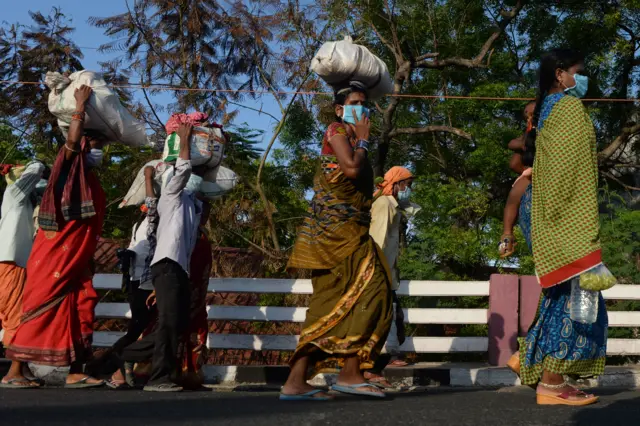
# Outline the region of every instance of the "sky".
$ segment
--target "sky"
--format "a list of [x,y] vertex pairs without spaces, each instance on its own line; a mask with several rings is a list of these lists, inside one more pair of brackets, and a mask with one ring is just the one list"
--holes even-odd
[[[110,39],[100,29],[92,26],[88,22],[88,17],[106,17],[126,12],[125,0],[98,1],[94,0],[42,0],[13,1],[5,0],[1,20],[10,23],[31,24],[30,11],[39,11],[45,15],[49,14],[53,6],[59,7],[66,16],[72,20],[71,25],[76,28],[74,36],[76,44],[80,47],[84,55],[82,63],[86,69],[100,71],[99,62],[118,56],[118,53],[99,53],[96,48]],[[266,115],[239,107],[239,116],[234,120],[235,124],[249,123],[251,127],[265,131],[263,145],[269,142],[274,126],[274,120]],[[245,105],[269,111],[276,117],[280,116],[278,107],[270,96],[265,96],[261,99],[249,100]],[[167,94],[154,97],[153,102],[161,104],[166,103],[171,103],[171,99]],[[166,113],[159,116],[163,120],[169,117]],[[142,96],[139,92],[136,96]]]

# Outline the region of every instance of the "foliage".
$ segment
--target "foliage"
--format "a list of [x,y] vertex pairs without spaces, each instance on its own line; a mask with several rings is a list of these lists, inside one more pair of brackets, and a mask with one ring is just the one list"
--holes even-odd
[[[372,119],[377,174],[396,164],[410,167],[417,176],[413,200],[423,208],[409,223],[407,242],[400,261],[401,277],[409,279],[487,279],[491,272],[518,269],[521,274],[534,273],[531,255],[517,229],[517,252],[507,263],[497,258],[504,203],[516,175],[509,171],[507,143],[523,133],[522,110],[526,101],[449,99],[444,96],[507,98],[530,98],[535,94],[537,61],[544,50],[561,45],[583,48],[592,83],[589,97],[637,97],[640,66],[640,1],[634,0],[599,2],[440,0],[357,0],[302,3],[295,0],[254,0],[232,3],[203,0],[168,2],[145,0],[125,3],[120,14],[89,20],[106,33],[101,52],[121,52],[120,58],[102,63],[107,81],[124,84],[131,82],[207,89],[203,92],[175,91],[170,106],[154,103],[157,86],[136,93],[119,89],[122,101],[153,130],[153,139],[164,140],[161,116],[169,110],[199,109],[209,112],[231,130],[225,165],[238,173],[242,181],[229,196],[215,202],[210,229],[215,245],[250,248],[266,256],[270,274],[281,275],[298,226],[306,210],[324,127],[333,119],[328,96],[292,95],[282,91],[326,91],[325,85],[307,71],[311,58],[321,43],[348,34],[386,61],[395,83],[395,96],[379,101]],[[597,131],[601,174],[602,236],[605,261],[623,282],[640,282],[637,260],[639,251],[638,176],[640,125],[637,103],[587,103]],[[42,81],[47,70],[72,71],[82,68],[82,51],[75,45],[70,20],[60,9],[53,9],[49,15],[31,13],[32,23],[3,24],[0,33],[0,80]],[[8,161],[23,162],[35,156],[52,161],[62,136],[47,109],[47,89],[42,86],[2,85],[0,101],[0,153]],[[117,199],[125,194],[139,168],[157,153],[110,145],[100,175],[110,203],[104,230],[105,237],[126,238],[138,215],[131,209],[117,210]],[[238,107],[270,115],[275,127],[261,131],[237,120]],[[274,100],[278,108],[266,111],[261,108],[263,95]],[[478,300],[457,300],[474,306]]]

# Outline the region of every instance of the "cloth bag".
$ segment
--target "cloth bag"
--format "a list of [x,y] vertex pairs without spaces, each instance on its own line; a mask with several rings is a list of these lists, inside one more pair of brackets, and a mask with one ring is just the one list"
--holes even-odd
[[[191,159],[192,165],[197,166],[204,165],[210,168],[215,168],[219,166],[223,158],[226,139],[223,133],[222,129],[214,127],[201,127],[195,126],[192,130],[190,141]],[[180,145],[180,138],[175,131],[167,136],[162,157],[165,162],[171,162],[176,161],[179,155]]]
[[134,147],[150,146],[144,123],[134,118],[122,104],[117,94],[110,89],[100,74],[92,71],[84,70],[73,73],[67,77],[57,72],[48,72],[45,79],[45,83],[51,90],[48,100],[49,111],[58,119],[58,123],[65,134],[71,122],[73,114],[76,110],[75,90],[83,85],[87,85],[93,89],[93,93],[86,105],[86,112],[84,125],[86,129],[96,130],[106,136],[108,140],[125,144]]
[[351,81],[359,81],[367,87],[370,100],[377,100],[393,91],[393,81],[385,63],[363,46],[354,44],[351,37],[346,37],[341,41],[326,42],[322,45],[312,60],[311,69],[329,85],[335,88],[343,85]]

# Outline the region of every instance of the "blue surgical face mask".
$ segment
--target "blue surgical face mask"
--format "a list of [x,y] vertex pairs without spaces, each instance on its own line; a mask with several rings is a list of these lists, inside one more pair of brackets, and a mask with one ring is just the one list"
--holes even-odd
[[406,187],[406,189],[399,191],[397,197],[399,202],[406,202],[410,199],[411,193],[411,189],[410,187]]
[[185,188],[185,191],[192,193],[196,193],[200,191],[201,185],[203,181],[203,178],[199,176],[192,173],[187,184]]
[[363,114],[368,118],[370,112],[368,108],[364,106],[360,105],[345,105],[343,108],[343,116],[342,118],[343,122],[351,124],[356,124],[354,117],[354,112],[359,121],[362,118]]
[[99,149],[91,149],[89,153],[86,154],[86,160],[90,168],[91,167],[98,167],[102,164],[103,158],[103,151]]
[[577,73],[572,75],[575,81],[575,85],[572,87],[564,89],[566,93],[577,98],[582,98],[586,95],[588,88],[589,82],[589,78],[586,76]]

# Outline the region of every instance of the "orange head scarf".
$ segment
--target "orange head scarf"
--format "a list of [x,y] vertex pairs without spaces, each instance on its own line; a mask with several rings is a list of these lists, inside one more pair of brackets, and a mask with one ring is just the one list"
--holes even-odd
[[405,180],[413,178],[412,173],[407,169],[403,167],[398,166],[394,166],[385,174],[384,179],[382,183],[378,184],[378,190],[375,195],[386,195],[388,196],[393,195],[393,188],[394,184]]

